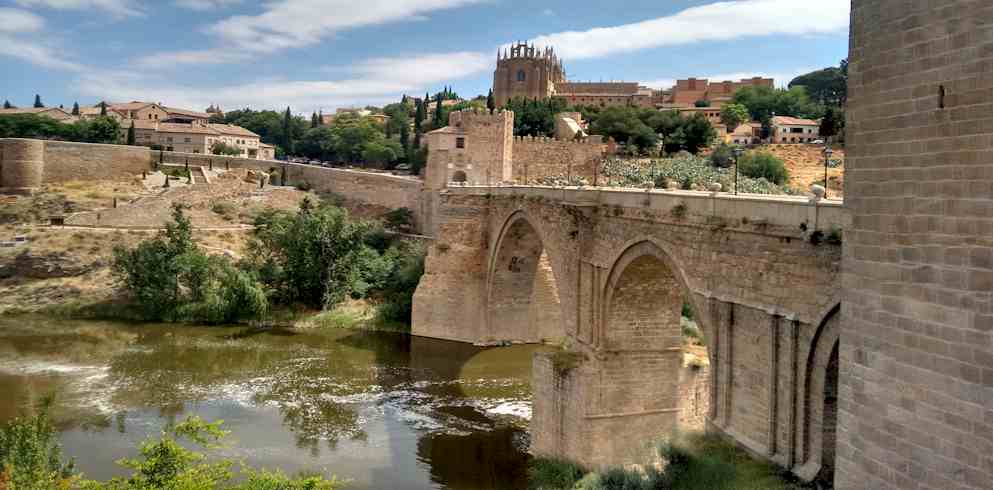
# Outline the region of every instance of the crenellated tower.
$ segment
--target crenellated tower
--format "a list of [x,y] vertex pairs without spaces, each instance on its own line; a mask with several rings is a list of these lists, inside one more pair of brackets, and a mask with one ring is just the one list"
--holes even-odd
[[543,99],[553,95],[555,84],[566,81],[565,71],[561,61],[551,47],[537,48],[533,45],[519,42],[497,53],[497,67],[494,73],[493,89],[496,105],[500,107],[513,97],[523,97],[535,99]]

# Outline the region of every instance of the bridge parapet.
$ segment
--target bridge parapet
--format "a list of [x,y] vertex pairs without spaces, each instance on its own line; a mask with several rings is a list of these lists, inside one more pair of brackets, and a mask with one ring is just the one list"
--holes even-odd
[[466,186],[448,187],[443,193],[470,196],[495,196],[543,199],[581,207],[591,207],[598,206],[643,209],[687,220],[710,224],[721,223],[727,226],[735,226],[741,224],[802,231],[845,229],[850,223],[850,218],[842,200],[832,199],[819,199],[811,197],[752,194],[737,194],[703,191],[586,187],[518,186],[514,185],[496,186]]

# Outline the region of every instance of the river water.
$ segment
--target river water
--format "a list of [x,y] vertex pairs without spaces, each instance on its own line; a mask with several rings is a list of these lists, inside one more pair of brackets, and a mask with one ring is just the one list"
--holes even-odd
[[349,488],[420,489],[435,488],[476,489],[525,487],[531,395],[528,377],[535,345],[487,349],[393,333],[341,330],[268,330],[61,320],[34,317],[0,318],[0,424],[52,393],[56,396],[53,414],[60,428],[64,451],[89,478],[105,479],[126,473],[114,461],[134,454],[145,437],[157,435],[165,424],[196,414],[208,420],[222,419],[230,435],[220,454],[256,466],[280,468],[289,473],[317,470],[351,480]]

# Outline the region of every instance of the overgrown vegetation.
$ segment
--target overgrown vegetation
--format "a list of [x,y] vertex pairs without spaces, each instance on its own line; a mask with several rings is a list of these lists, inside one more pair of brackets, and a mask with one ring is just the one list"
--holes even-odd
[[103,482],[86,479],[76,471],[72,460],[66,461],[57,442],[57,434],[47,415],[44,409],[34,416],[16,419],[0,429],[0,487],[12,490],[58,490],[72,488],[88,490],[145,490],[160,489],[183,490],[217,489],[236,490],[329,490],[342,487],[343,483],[332,476],[315,475],[291,477],[279,471],[256,469],[241,465],[239,471],[235,471],[236,461],[209,456],[205,452],[192,450],[189,446],[197,446],[204,450],[217,449],[227,433],[221,429],[222,422],[206,422],[197,417],[190,417],[175,426],[166,428],[157,439],[147,439],[138,449],[139,457],[122,459],[118,464],[130,470],[130,475]]
[[[685,154],[671,158],[656,159],[649,162],[641,162],[619,159],[607,159],[602,165],[599,183],[602,186],[666,188],[670,185],[687,190],[694,189],[705,190],[711,183],[720,183],[725,191],[734,190],[734,169],[716,167],[706,158]],[[743,163],[741,163],[738,187],[740,193],[771,194],[797,194],[796,190],[785,184],[787,177],[781,174],[755,172],[751,175],[745,173]],[[766,175],[778,179],[782,178],[778,184],[767,179]],[[744,155],[741,160],[746,160]]]
[[742,450],[716,436],[699,434],[686,436],[677,443],[661,445],[658,455],[663,462],[662,470],[651,466],[640,469],[614,468],[601,472],[589,472],[570,462],[538,458],[532,461],[529,471],[531,488],[546,490],[571,489],[598,490],[788,490],[812,488],[801,484],[780,469],[771,464],[753,459]]
[[[273,308],[308,308],[312,310],[332,310],[347,299],[366,299],[377,306],[377,314],[385,321],[409,324],[413,293],[423,273],[425,249],[421,244],[389,237],[379,223],[351,219],[346,210],[329,203],[314,204],[306,198],[298,212],[268,210],[258,214],[246,257],[237,264],[227,257],[207,255],[193,242],[191,225],[181,206],[174,206],[173,220],[162,233],[132,249],[117,247],[114,252],[113,270],[122,281],[147,320],[223,323],[251,320],[267,320]],[[226,216],[229,209],[216,202],[212,210]]]
[[742,155],[738,162],[739,170],[740,174],[756,179],[764,179],[777,185],[781,185],[787,182],[789,178],[789,173],[783,161],[770,153],[764,152],[749,152]]
[[70,123],[64,123],[47,116],[34,114],[9,114],[0,116],[0,138],[30,138],[92,143],[121,143],[120,125],[117,121],[109,117],[98,117],[80,120]]

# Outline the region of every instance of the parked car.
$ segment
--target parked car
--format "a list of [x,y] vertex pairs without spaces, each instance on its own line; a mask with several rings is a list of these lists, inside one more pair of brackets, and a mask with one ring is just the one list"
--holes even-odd
[[818,139],[813,141],[810,143],[817,145],[822,145],[826,142],[822,139]]

